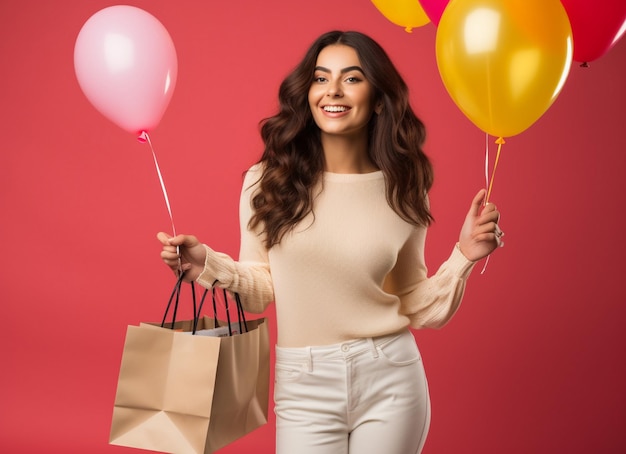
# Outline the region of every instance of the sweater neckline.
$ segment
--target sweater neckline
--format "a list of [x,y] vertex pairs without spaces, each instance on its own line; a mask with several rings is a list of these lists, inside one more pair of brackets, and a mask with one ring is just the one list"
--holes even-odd
[[324,171],[324,181],[343,182],[348,182],[365,181],[381,179],[383,178],[383,174],[382,170],[372,171],[374,172],[362,173],[336,173]]

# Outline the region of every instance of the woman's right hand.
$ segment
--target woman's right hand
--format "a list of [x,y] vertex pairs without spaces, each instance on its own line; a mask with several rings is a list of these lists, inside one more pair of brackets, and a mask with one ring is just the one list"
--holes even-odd
[[185,235],[181,234],[173,237],[163,232],[159,232],[156,237],[163,245],[161,253],[161,257],[165,264],[169,266],[175,273],[178,276],[181,270],[185,272],[185,281],[195,281],[204,269],[206,254],[206,250],[203,244],[193,235]]

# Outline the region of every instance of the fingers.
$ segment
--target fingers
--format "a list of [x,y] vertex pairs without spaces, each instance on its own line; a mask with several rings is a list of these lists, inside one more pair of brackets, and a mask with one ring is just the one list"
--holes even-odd
[[179,246],[187,248],[191,248],[198,245],[199,243],[198,239],[192,235],[188,235],[180,234],[175,237],[169,237],[169,245]]
[[162,249],[160,256],[164,261],[169,262],[177,261],[180,257],[176,247],[168,246],[167,246]]
[[180,249],[179,244],[184,242],[184,235],[178,235],[176,238],[164,232],[158,232],[157,238],[163,246],[160,256],[164,263],[176,273],[182,269],[181,264]]
[[200,244],[196,237],[192,235],[188,235],[180,234],[174,237],[168,234],[160,231],[157,235],[157,239],[165,246],[181,246],[189,248]]
[[468,214],[475,217],[479,216],[486,196],[486,189],[481,189],[475,196],[472,201],[469,212]]
[[504,243],[503,238],[505,234],[501,229],[497,222],[491,222],[482,226],[484,231],[479,234],[479,238],[475,237],[475,239],[486,241],[494,241],[498,247],[503,247]]
[[157,239],[164,245],[170,245],[177,246],[188,245],[184,243],[189,242],[192,237],[186,235],[180,234],[174,237],[164,232],[157,233]]
[[174,255],[178,256],[179,249],[175,243],[178,237],[174,238],[167,234],[163,232],[159,232],[157,235],[157,239],[160,241],[163,246],[163,249],[161,255],[164,260],[168,260],[171,259],[171,256]]
[[484,224],[476,225],[472,232],[472,238],[475,240],[492,240],[495,238],[503,235],[503,233],[495,222],[489,222]]
[[161,252],[160,256],[163,261],[166,265],[174,270],[180,269],[181,263],[181,259],[178,248],[175,246],[164,246]]
[[[487,203],[482,209],[479,215],[476,213],[474,228],[472,232],[472,237],[474,241],[478,241],[495,242],[499,248],[505,245],[502,239],[504,233],[499,226],[500,214],[496,206],[492,203]],[[481,190],[474,199],[471,212],[475,213],[476,202],[482,203],[481,195],[484,195],[484,190]]]
[[181,234],[174,237],[164,232],[159,232],[156,237],[162,245],[161,258],[165,264],[169,267],[178,275],[182,271],[192,270],[195,266],[200,268],[203,266],[206,252],[197,238],[192,235],[185,235]]
[[170,244],[169,241],[172,237],[168,234],[164,232],[159,232],[157,235],[157,239],[164,245],[168,245]]
[[493,234],[497,243],[498,247],[504,246],[504,242],[502,240],[504,233],[501,229],[499,225],[500,217],[500,213],[497,209],[495,205],[489,203],[486,208],[492,208],[485,213],[484,212],[485,220],[491,227],[493,224]]
[[483,224],[491,222],[498,223],[500,218],[500,214],[495,205],[489,202],[484,208],[477,222],[480,224]]
[[499,227],[500,213],[494,203],[486,203],[486,192],[483,188],[474,197],[459,236],[459,241],[460,247],[464,255],[470,260],[474,261],[479,260],[485,257],[498,247],[502,247],[504,244],[502,240],[504,233]]

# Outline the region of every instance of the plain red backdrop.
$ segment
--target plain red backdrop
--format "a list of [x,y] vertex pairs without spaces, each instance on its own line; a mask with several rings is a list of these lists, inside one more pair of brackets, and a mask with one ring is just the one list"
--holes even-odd
[[[114,2],[99,0],[2,0],[0,7],[0,145],[0,201],[2,248],[0,291],[5,327],[1,330],[0,417],[0,450],[15,453],[109,453],[134,451],[107,445],[110,421],[126,325],[160,319],[174,278],[160,261],[156,232],[171,228],[149,149],[99,114],[80,91],[73,70],[73,47],[80,28],[91,15]],[[433,406],[433,421],[424,453],[621,453],[626,451],[626,329],[626,299],[624,295],[625,166],[626,42],[622,41],[587,69],[574,64],[560,97],[538,122],[505,144],[491,199],[500,206],[507,245],[493,256],[483,276],[480,264],[470,279],[462,309],[443,330],[414,332],[425,359]],[[143,0],[128,2],[155,15],[171,33],[179,59],[179,80],[170,106],[152,136],[170,196],[177,230],[196,234],[215,248],[236,256],[238,249],[237,204],[243,171],[260,156],[257,121],[275,111],[277,86],[317,35],[332,28],[361,30],[371,35],[386,48],[411,87],[412,104],[429,128],[426,150],[433,159],[437,178],[431,197],[436,222],[428,235],[427,262],[435,270],[449,253],[473,194],[484,185],[484,135],[461,114],[443,87],[435,61],[435,27],[432,23],[408,33],[387,21],[368,0],[345,0],[340,2]],[[274,447],[273,414],[270,423],[220,452],[270,454]]]

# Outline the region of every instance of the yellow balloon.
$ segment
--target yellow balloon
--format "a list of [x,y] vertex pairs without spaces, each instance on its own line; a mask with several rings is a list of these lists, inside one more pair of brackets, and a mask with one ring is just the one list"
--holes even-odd
[[421,6],[418,0],[371,0],[375,6],[388,20],[397,25],[404,27],[407,32],[412,32],[412,28],[420,27],[430,22],[430,20]]
[[537,121],[553,103],[561,90],[568,76],[572,60],[573,44],[571,28],[567,14],[559,0],[450,0],[438,25],[436,37],[436,55],[438,68],[445,87],[453,100],[460,109],[475,125],[488,134],[498,137],[509,137],[520,133]]

